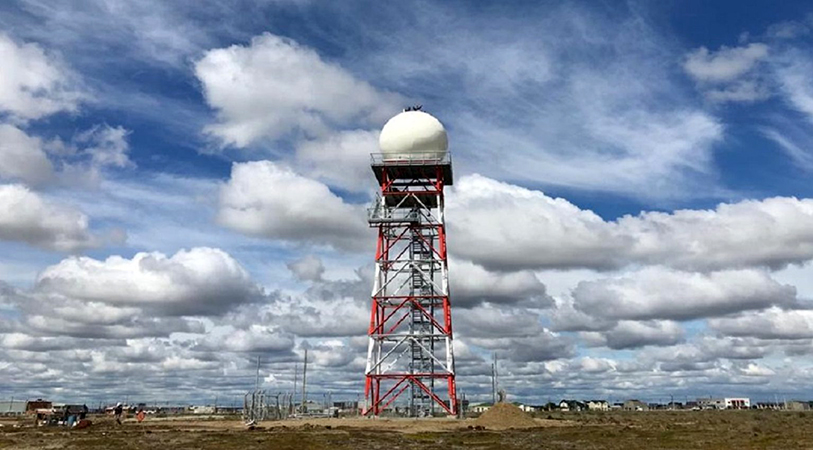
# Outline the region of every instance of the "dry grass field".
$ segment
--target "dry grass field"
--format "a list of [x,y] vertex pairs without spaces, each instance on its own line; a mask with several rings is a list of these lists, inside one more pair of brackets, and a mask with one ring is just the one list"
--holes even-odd
[[14,422],[6,421],[0,431],[0,449],[146,449],[226,449],[385,449],[696,449],[813,449],[813,412],[733,411],[686,412],[582,413],[543,415],[526,428],[513,428],[496,421],[482,429],[481,421],[471,419],[459,421],[441,419],[423,420],[393,419],[389,420],[331,419],[264,423],[253,430],[247,430],[236,420],[169,421],[149,420],[140,424],[129,421],[118,427],[109,418],[98,418],[89,429],[73,430],[54,428],[12,427]]

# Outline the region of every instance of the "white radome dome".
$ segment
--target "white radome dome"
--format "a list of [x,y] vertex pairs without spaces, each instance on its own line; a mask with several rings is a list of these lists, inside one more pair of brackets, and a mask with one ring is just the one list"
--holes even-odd
[[422,111],[405,111],[393,117],[385,124],[380,133],[379,144],[384,159],[389,160],[432,159],[441,159],[446,153],[448,149],[448,138],[444,127],[438,119],[431,115]]

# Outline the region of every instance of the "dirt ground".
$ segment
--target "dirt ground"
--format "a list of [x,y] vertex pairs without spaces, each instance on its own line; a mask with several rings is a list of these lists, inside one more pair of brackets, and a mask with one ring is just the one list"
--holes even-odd
[[813,449],[813,412],[738,411],[663,412],[541,414],[534,422],[534,427],[517,429],[479,428],[477,420],[425,419],[323,419],[303,421],[265,422],[253,430],[246,430],[239,421],[223,419],[205,420],[166,420],[150,419],[140,424],[130,421],[119,427],[109,418],[97,418],[89,429],[81,430],[66,430],[59,428],[33,428],[27,422],[21,427],[14,427],[14,421],[0,422],[0,449],[146,449],[167,448],[175,450],[196,449],[385,449],[659,449]]

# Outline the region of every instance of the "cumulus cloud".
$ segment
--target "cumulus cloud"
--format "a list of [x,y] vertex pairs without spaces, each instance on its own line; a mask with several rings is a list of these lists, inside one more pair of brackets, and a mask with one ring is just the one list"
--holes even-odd
[[497,305],[488,304],[466,309],[455,309],[453,318],[456,336],[468,338],[484,339],[518,337],[526,337],[532,339],[539,334],[544,334],[545,331],[540,322],[540,315],[536,312],[521,308],[502,307]]
[[746,337],[754,337],[762,339],[808,339],[813,338],[813,310],[791,310],[776,308],[771,308],[764,311],[752,312],[747,312],[734,317],[727,317],[711,319],[708,322],[710,328],[727,336]]
[[366,216],[362,207],[346,203],[322,183],[299,175],[287,168],[269,161],[233,164],[230,181],[221,188],[217,219],[220,224],[249,235],[300,243],[328,245],[344,249],[364,248],[365,244],[372,241],[371,234],[367,231]]
[[263,354],[283,352],[289,352],[294,346],[293,335],[279,332],[261,325],[257,324],[244,329],[239,329],[229,326],[222,327],[207,333],[201,341],[194,344],[196,350],[239,352],[262,352]]
[[86,348],[92,346],[105,347],[122,346],[127,343],[123,340],[87,340],[67,337],[63,336],[55,337],[39,337],[28,335],[23,333],[15,332],[16,333],[0,334],[0,346],[6,349],[10,349],[41,352],[45,352],[57,350],[66,350],[80,348]]
[[637,348],[647,346],[671,346],[684,340],[684,330],[678,323],[671,321],[620,321],[612,328],[604,332],[586,332],[582,334],[586,341],[593,345],[603,345],[615,350]]
[[660,264],[685,270],[710,270],[735,267],[763,266],[777,268],[810,260],[813,253],[813,200],[780,197],[720,204],[713,210],[677,210],[671,213],[644,212],[636,216],[627,215],[613,221],[606,221],[591,211],[581,209],[564,199],[548,197],[541,192],[475,175],[461,178],[449,194],[447,203],[450,249],[454,254],[489,268],[502,270],[564,268],[618,269],[633,264]]
[[474,338],[467,339],[470,343],[491,351],[495,351],[503,357],[517,363],[540,362],[572,357],[575,350],[574,342],[571,338],[544,329],[532,337],[512,338],[503,337],[490,339]]
[[361,192],[368,191],[374,184],[374,179],[370,169],[370,154],[379,152],[378,143],[378,131],[353,130],[334,133],[317,140],[310,140],[300,143],[296,150],[296,158],[298,167],[310,176],[323,181],[328,184],[352,192]]
[[65,205],[58,205],[45,199],[25,186],[14,184],[10,185],[0,185],[0,239],[4,240],[24,242],[34,246],[49,250],[69,252],[95,247],[109,241],[120,242],[125,237],[116,231],[108,237],[97,235],[91,232],[88,217],[82,213]]
[[104,171],[110,168],[131,168],[136,165],[129,159],[130,146],[127,137],[132,132],[120,126],[97,125],[80,133],[67,142],[59,138],[45,141],[38,137],[30,135],[23,130],[13,125],[0,123],[0,179],[25,183],[30,186],[39,187],[46,184],[69,186],[98,186],[101,182]]
[[676,271],[659,267],[651,267],[612,278],[581,282],[573,291],[574,307],[583,313],[606,319],[631,319],[638,320],[661,319],[686,320],[723,315],[748,310],[760,310],[775,305],[790,306],[796,303],[796,291],[794,287],[775,282],[766,271],[752,269],[717,271],[706,274]]
[[[141,314],[124,318],[113,323],[98,324],[93,319],[77,321],[73,318],[67,319],[51,314],[32,314],[25,317],[24,321],[20,325],[20,330],[42,336],[67,336],[82,339],[126,339],[152,337],[168,337],[174,333],[202,333],[204,329],[201,323],[183,318],[157,318],[145,317]],[[49,302],[37,302],[38,307],[45,308],[49,307]]]
[[42,143],[40,139],[30,136],[22,130],[12,125],[6,124],[0,124],[0,178],[13,181],[22,181],[31,185],[41,184],[51,179],[53,175],[53,167],[42,147]]
[[0,60],[4,61],[0,69],[0,112],[9,115],[12,120],[22,122],[47,116],[60,111],[72,112],[77,110],[79,103],[84,97],[79,88],[77,80],[70,70],[57,58],[48,54],[39,46],[33,43],[17,43],[6,34],[0,33]]
[[525,303],[526,306],[544,307],[552,305],[552,299],[547,295],[545,287],[533,272],[529,270],[525,270],[513,272],[497,272],[489,271],[480,266],[467,261],[459,260],[452,260],[450,264],[449,272],[452,300],[454,307],[468,307],[485,302],[500,304]]
[[[309,289],[304,295],[279,299],[263,311],[263,323],[275,326],[285,331],[301,337],[333,338],[342,337],[363,336],[369,328],[370,302],[361,296],[350,296],[336,291],[332,297],[319,298],[318,294]],[[366,296],[369,296],[369,285],[365,286]],[[324,287],[317,287],[315,291],[323,291]]]
[[379,123],[397,111],[397,97],[377,89],[335,63],[323,59],[315,51],[292,40],[267,33],[253,38],[248,46],[235,45],[226,48],[209,50],[195,65],[195,74],[201,82],[207,103],[218,112],[218,123],[207,126],[206,132],[220,139],[224,144],[245,147],[263,138],[274,139],[300,131],[312,136],[324,133],[329,127],[346,125],[357,121]]
[[112,256],[102,261],[87,257],[71,257],[45,269],[38,277],[35,288],[38,293],[48,295],[51,299],[64,298],[160,312],[169,315],[207,315],[220,314],[238,305],[257,300],[263,292],[251,279],[246,270],[233,258],[222,250],[210,248],[194,248],[189,250],[182,250],[169,257],[158,252],[138,253],[129,259],[118,256]]
[[719,360],[750,360],[762,358],[774,350],[768,342],[750,338],[735,338],[723,336],[701,336],[687,342],[670,346],[645,348],[640,354],[641,359],[656,361],[662,371],[675,371],[703,370],[713,366]]
[[307,255],[303,257],[287,264],[288,269],[300,280],[307,281],[320,281],[324,273],[325,269],[321,259],[314,255]]

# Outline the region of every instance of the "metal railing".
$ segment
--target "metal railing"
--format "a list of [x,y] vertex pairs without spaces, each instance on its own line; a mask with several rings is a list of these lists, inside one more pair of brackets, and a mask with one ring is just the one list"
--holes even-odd
[[413,152],[401,154],[371,153],[371,165],[394,165],[403,166],[426,165],[442,165],[451,164],[451,153],[447,151],[437,151],[433,152]]
[[368,221],[371,223],[390,222],[419,222],[421,217],[419,211],[403,208],[392,208],[388,207],[379,201],[376,201],[374,205],[367,208],[368,216]]

